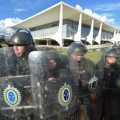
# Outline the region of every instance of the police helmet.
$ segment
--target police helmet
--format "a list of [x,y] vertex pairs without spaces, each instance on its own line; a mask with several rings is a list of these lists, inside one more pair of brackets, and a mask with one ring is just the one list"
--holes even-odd
[[8,42],[8,45],[28,45],[33,44],[33,39],[31,34],[28,30],[24,29],[20,29],[15,33],[13,34],[11,38]]
[[83,55],[87,53],[87,49],[84,44],[79,42],[80,43],[75,42],[73,43],[69,46],[68,53],[68,55],[72,54],[76,54]]
[[113,57],[118,58],[119,56],[116,50],[117,49],[112,48],[111,49],[107,49],[107,51],[105,53],[105,57]]

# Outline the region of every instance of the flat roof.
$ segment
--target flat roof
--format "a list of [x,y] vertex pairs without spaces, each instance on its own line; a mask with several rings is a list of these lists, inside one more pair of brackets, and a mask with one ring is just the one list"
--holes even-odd
[[103,24],[102,29],[106,31],[114,32],[116,28],[112,26],[111,26],[104,22],[88,14],[73,7],[63,2],[61,2],[59,3],[54,5],[30,17],[21,22],[21,23],[14,25],[15,27],[28,28],[28,29],[31,28],[42,25],[57,21],[59,20],[60,7],[62,3],[63,5],[63,19],[70,19],[77,22],[79,21],[79,14],[81,13],[83,14],[82,19],[82,23],[87,25],[91,25],[91,19],[95,18],[94,19],[94,27],[99,28],[100,26],[101,21]]

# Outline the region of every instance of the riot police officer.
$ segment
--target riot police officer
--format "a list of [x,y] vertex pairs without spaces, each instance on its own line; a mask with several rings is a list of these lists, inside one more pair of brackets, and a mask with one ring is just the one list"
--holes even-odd
[[[44,51],[44,55],[41,59],[45,60],[41,62],[43,66],[42,70],[39,71],[42,71],[42,75],[44,75],[44,77],[40,76],[45,80],[43,80],[45,84],[45,90],[43,94],[45,96],[43,99],[44,103],[42,104],[45,106],[43,106],[45,113],[44,117],[45,117],[51,120],[55,120],[72,119],[79,120],[79,111],[76,101],[75,103],[76,98],[77,100],[74,88],[76,87],[74,83],[73,84],[73,80],[70,76],[70,75],[65,67],[63,67],[63,61],[59,54],[57,52],[53,51]],[[68,92],[68,94],[65,93]],[[68,88],[66,87],[69,86]],[[65,96],[62,95],[64,94]],[[69,107],[68,105],[69,103]],[[42,109],[41,111],[43,111]]]
[[[25,90],[24,85],[28,85],[30,86],[30,76],[29,78],[30,72],[29,68],[28,57],[29,53],[35,50],[36,50],[34,45],[32,36],[28,30],[24,29],[20,29],[15,33],[13,34],[11,38],[8,42],[9,48],[10,46],[13,52],[15,61],[14,61],[16,66],[16,70],[14,74],[14,76],[19,76],[19,75],[23,76],[24,80],[25,80],[25,82],[23,86],[22,86],[20,81],[18,81],[15,83],[12,84],[14,85],[16,84],[21,93],[21,95],[23,98],[21,102],[21,104],[25,103],[27,105],[31,103],[32,103],[31,89],[26,89]],[[26,109],[22,109],[18,111],[21,111],[19,116],[12,119],[18,120],[17,119],[33,120],[34,119],[33,110],[33,109],[28,110]],[[29,76],[24,78],[24,75],[28,75]],[[22,78],[21,79],[22,81]]]
[[[98,68],[102,68],[103,72],[104,70],[103,83],[104,83],[103,86],[104,86],[103,89],[103,118],[106,120],[119,120],[120,118],[120,114],[119,116],[120,110],[120,88],[119,90],[120,86],[119,84],[120,70],[120,65],[118,64],[118,60],[119,56],[115,48],[107,48],[104,53],[103,57],[99,62],[97,65]],[[101,67],[100,62],[101,62],[104,61],[104,63]]]
[[[47,66],[43,68],[46,69],[44,75],[45,75],[44,79],[45,77],[45,91],[44,106],[46,106],[45,110],[46,112],[46,117],[47,115],[51,115],[52,116],[48,119],[54,120],[52,119],[58,119],[57,114],[56,116],[55,111],[59,109],[56,102],[54,101],[56,101],[56,97],[54,97],[58,94],[57,93],[53,91],[57,91],[59,84],[59,78],[61,74],[59,70],[61,69],[60,66],[61,62],[61,58],[59,57],[58,53],[57,53],[54,51],[46,51],[45,54],[46,58],[45,56],[46,59],[44,61],[46,60],[46,63],[45,63]],[[49,103],[48,105],[46,104]]]
[[93,109],[92,108],[92,100],[95,93],[93,93],[90,91],[88,85],[89,87],[89,82],[91,78],[93,78],[94,75],[95,65],[91,60],[85,58],[84,56],[87,52],[87,48],[84,45],[84,44],[78,42],[78,43],[75,42],[71,44],[68,50],[69,62],[69,66],[68,64],[71,74],[78,79],[77,80],[77,81],[79,85],[79,89],[80,88],[78,92],[79,92],[81,103],[82,101],[82,105],[80,105],[81,113],[81,119],[89,120],[93,120],[93,116],[94,116],[92,113]]

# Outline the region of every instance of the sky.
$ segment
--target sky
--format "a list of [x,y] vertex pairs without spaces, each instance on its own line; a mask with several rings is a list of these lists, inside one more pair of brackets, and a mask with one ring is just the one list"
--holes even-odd
[[[5,27],[11,26],[20,22],[21,22],[26,19],[48,8],[60,2],[61,2],[61,0],[26,0],[0,0],[1,5],[0,6],[0,33],[2,33]],[[120,29],[120,0],[63,0],[63,2],[64,2],[74,7],[100,19],[105,22],[111,25]]]

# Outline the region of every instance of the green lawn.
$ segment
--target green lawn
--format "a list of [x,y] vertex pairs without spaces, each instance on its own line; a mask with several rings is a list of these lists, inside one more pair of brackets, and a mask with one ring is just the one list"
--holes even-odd
[[85,56],[87,58],[91,60],[95,63],[96,63],[100,60],[102,53],[99,51],[94,51],[90,50],[90,52],[89,50]]
[[[95,63],[96,63],[100,60],[101,56],[101,52],[99,51],[94,51],[96,50],[92,51],[94,50],[89,50],[85,56],[87,58],[91,60]],[[65,57],[67,54],[67,48],[60,48],[56,49],[57,51]]]

